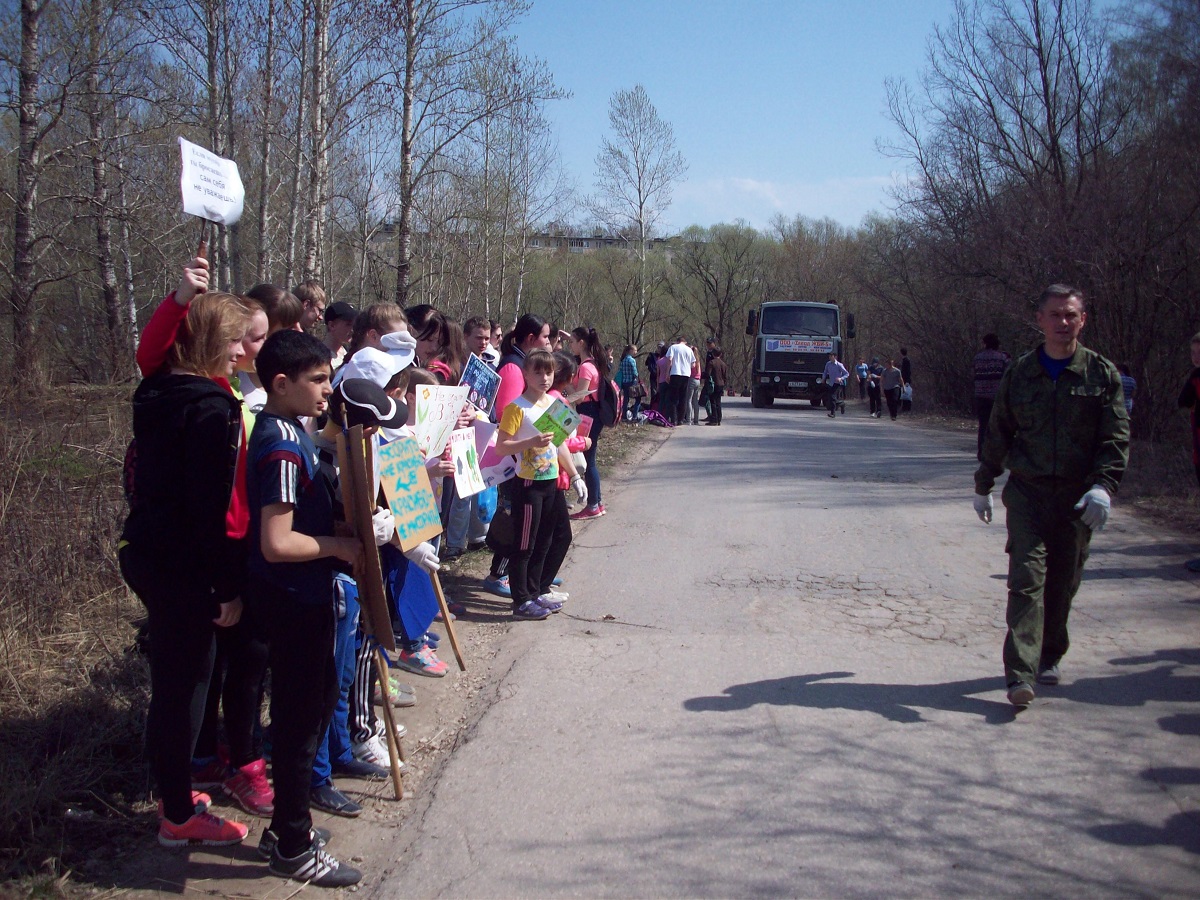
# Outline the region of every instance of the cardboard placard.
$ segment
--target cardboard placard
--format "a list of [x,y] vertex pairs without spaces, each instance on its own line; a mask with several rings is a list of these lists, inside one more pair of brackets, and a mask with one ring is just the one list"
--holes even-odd
[[479,457],[476,447],[474,430],[460,429],[451,433],[448,445],[455,468],[454,480],[457,493],[460,498],[473,496],[486,488],[479,466]]
[[494,448],[499,426],[491,422],[486,423],[477,421],[474,426],[481,476],[486,488],[494,487],[515,477],[518,470],[518,462],[515,456],[498,456]]
[[219,157],[207,150],[180,137],[179,142],[182,160],[180,185],[184,212],[222,225],[232,225],[241,218],[244,202],[244,189],[235,162]]
[[477,355],[472,354],[465,365],[459,384],[468,387],[468,401],[486,414],[490,415],[500,384],[500,375]]
[[363,545],[363,567],[355,575],[359,590],[364,632],[371,635],[387,652],[394,652],[395,646],[391,628],[391,621],[383,588],[381,564],[372,526],[372,514],[375,505],[370,493],[368,472],[371,466],[369,444],[365,444],[361,425],[349,431],[349,436],[341,435],[337,436],[337,451],[339,463],[339,478],[347,521]]
[[580,415],[580,421],[575,433],[577,437],[589,437],[593,422],[592,417],[585,415]]
[[422,455],[414,439],[403,437],[382,446],[379,453],[382,487],[393,515],[402,548],[406,551],[440,534],[443,530],[438,506],[434,498]]
[[426,459],[441,455],[467,401],[469,388],[464,386],[421,385],[416,388],[416,420],[412,428],[419,450]]

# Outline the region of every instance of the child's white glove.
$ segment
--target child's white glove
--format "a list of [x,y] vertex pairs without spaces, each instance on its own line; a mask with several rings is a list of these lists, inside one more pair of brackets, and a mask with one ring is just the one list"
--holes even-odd
[[1102,531],[1106,524],[1111,508],[1111,499],[1107,490],[1099,485],[1094,485],[1073,508],[1077,510],[1082,510],[1081,519],[1092,531]]
[[588,493],[584,480],[581,476],[577,475],[571,480],[571,487],[576,493],[579,504],[587,505]]
[[395,532],[395,518],[388,508],[384,507],[376,510],[372,517],[372,523],[376,546],[382,546],[389,543]]
[[403,553],[405,557],[429,574],[436,573],[440,568],[437,552],[430,542],[423,542],[410,550]]
[[974,494],[974,509],[982,522],[988,524],[992,523],[993,513],[993,502],[992,495],[990,492],[986,495]]

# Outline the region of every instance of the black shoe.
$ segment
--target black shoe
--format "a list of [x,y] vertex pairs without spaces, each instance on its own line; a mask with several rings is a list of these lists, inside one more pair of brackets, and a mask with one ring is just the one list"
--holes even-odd
[[368,780],[387,780],[390,776],[390,770],[379,765],[352,757],[351,759],[345,762],[331,764],[332,774]]
[[310,790],[310,806],[335,815],[352,818],[360,815],[362,811],[362,806],[352,800],[331,784],[327,784]]
[[361,881],[362,873],[356,869],[341,863],[327,852],[318,840],[314,840],[310,847],[295,858],[280,857],[277,847],[270,858],[269,869],[272,874],[320,887],[349,887]]
[[[268,828],[263,831],[257,849],[259,856],[265,860],[270,860],[275,851],[278,841],[278,836],[274,831]],[[323,846],[327,845],[331,839],[331,832],[327,829],[315,825],[309,834]]]

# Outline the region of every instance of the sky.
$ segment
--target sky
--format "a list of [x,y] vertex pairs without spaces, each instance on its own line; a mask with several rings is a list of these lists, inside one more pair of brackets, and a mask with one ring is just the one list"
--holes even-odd
[[903,78],[915,85],[927,58],[927,41],[934,25],[950,22],[954,0],[533,0],[532,9],[512,29],[522,53],[544,59],[559,86],[573,96],[548,104],[564,163],[583,194],[592,191],[596,155],[608,130],[608,104],[614,92],[642,83],[661,118],[673,125],[677,146],[689,164],[686,180],[678,184],[661,230],[674,232],[694,223],[704,226],[740,220],[765,230],[776,215],[832,219],[848,227],[857,226],[870,211],[889,211],[888,189],[907,174],[906,162],[880,154],[875,143],[899,138],[886,115],[885,78]]

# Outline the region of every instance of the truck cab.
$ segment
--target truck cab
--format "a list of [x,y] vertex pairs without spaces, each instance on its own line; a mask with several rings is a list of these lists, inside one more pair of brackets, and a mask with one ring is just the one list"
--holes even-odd
[[[841,309],[835,304],[795,301],[764,302],[758,310],[750,310],[746,333],[755,337],[751,370],[751,398],[753,408],[770,407],[776,398],[807,400],[814,406],[822,402],[826,391],[822,376],[830,351],[843,358]],[[854,317],[847,317],[847,338],[854,338]]]

